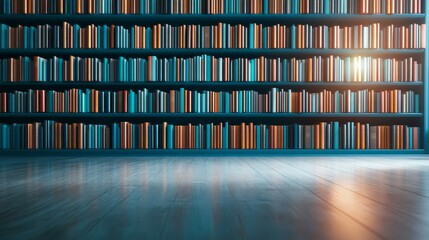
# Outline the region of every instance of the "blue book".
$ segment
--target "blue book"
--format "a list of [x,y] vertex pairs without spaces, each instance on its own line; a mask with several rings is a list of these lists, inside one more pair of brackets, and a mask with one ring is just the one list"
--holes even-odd
[[261,140],[260,142],[261,136],[261,127],[262,126],[258,125],[256,127],[256,149],[261,149]]
[[3,124],[0,123],[0,135],[1,139],[0,144],[0,149],[8,149],[7,142],[7,136],[8,138],[7,131],[7,125]]
[[[264,12],[264,14],[268,14],[269,12],[269,2],[270,1],[266,0],[264,2],[263,8]],[[296,1],[292,1],[292,5],[294,2]]]
[[206,124],[206,149],[211,149],[211,133],[210,128],[211,130],[211,124]]
[[23,29],[23,48],[26,48],[24,49],[28,48],[28,35],[29,31],[28,27],[24,26]]
[[35,36],[36,28],[34,27],[30,27],[29,42],[29,43],[28,47],[31,48],[35,48],[35,45],[36,41]]
[[112,132],[111,136],[112,134],[111,141],[112,149],[118,149],[119,147],[118,141],[120,140],[119,131],[119,124],[117,123],[113,123],[112,126]]
[[225,122],[223,130],[223,149],[228,149],[229,147],[229,123],[227,122]]
[[73,48],[77,48],[81,47],[79,45],[79,36],[80,26],[78,24],[74,24],[73,27]]
[[170,124],[168,124],[167,127],[167,149],[173,149],[174,132],[174,126]]
[[196,125],[195,128],[195,147],[196,149],[200,149],[201,148],[200,143],[200,132],[201,130],[200,125]]
[[300,145],[299,142],[299,135],[300,131],[299,130],[299,126],[298,124],[294,124],[293,127],[294,128],[293,131],[294,140],[293,145],[295,149],[298,149]]
[[150,28],[146,28],[146,47],[147,49],[151,49],[152,47],[152,29]]
[[131,41],[129,48],[135,48],[135,40],[134,42],[135,36],[135,28],[133,27],[131,27],[130,39]]

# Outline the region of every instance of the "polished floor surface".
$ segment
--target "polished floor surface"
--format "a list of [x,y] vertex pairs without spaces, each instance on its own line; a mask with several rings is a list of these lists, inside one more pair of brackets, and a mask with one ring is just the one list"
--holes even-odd
[[429,239],[429,157],[422,155],[399,156],[395,155],[373,156],[322,156],[246,157],[59,157],[0,157],[0,239],[226,239],[356,239],[360,240],[381,239]]

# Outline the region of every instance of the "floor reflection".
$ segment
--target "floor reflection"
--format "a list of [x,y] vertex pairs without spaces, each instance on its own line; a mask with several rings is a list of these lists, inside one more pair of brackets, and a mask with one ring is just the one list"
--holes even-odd
[[34,157],[30,158],[3,158],[0,162],[0,239],[133,239],[137,238],[146,239],[425,239],[429,233],[429,163],[424,156],[382,156],[350,157],[346,156],[296,157],[106,157],[76,158],[58,157],[50,159]]

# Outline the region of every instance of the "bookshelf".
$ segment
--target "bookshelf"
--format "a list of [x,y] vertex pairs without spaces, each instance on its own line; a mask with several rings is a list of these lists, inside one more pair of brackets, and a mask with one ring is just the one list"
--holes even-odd
[[[22,56],[32,57],[37,56],[46,58],[75,56],[93,58],[116,58],[120,57],[141,58],[150,56],[165,57],[191,57],[205,55],[234,58],[256,58],[262,56],[269,58],[304,58],[316,56],[326,57],[331,55],[341,57],[368,56],[380,58],[402,58],[411,57],[423,64],[423,82],[246,82],[238,80],[237,82],[108,82],[0,82],[0,90],[10,92],[38,89],[62,91],[73,88],[107,90],[114,91],[146,88],[151,91],[160,90],[168,91],[182,89],[201,91],[208,90],[219,91],[252,90],[266,92],[273,88],[290,89],[297,91],[305,90],[317,92],[324,90],[343,91],[351,89],[355,91],[368,89],[377,91],[399,89],[403,91],[411,90],[420,94],[420,113],[23,113],[0,113],[0,123],[29,123],[50,120],[70,122],[110,124],[114,122],[123,121],[138,123],[143,120],[155,123],[188,124],[229,122],[231,125],[250,122],[257,124],[312,124],[322,121],[337,121],[342,122],[355,121],[378,125],[388,124],[392,125],[401,124],[420,127],[420,149],[221,149],[109,149],[105,150],[95,149],[74,150],[66,149],[57,150],[51,149],[25,150],[9,149],[0,151],[7,154],[16,154],[29,152],[50,153],[70,153],[79,152],[99,154],[119,152],[153,154],[241,154],[245,153],[276,154],[317,154],[321,153],[340,154],[379,153],[383,154],[412,153],[429,153],[429,109],[427,104],[429,100],[429,76],[426,70],[429,54],[427,49],[263,49],[218,49],[210,48],[188,49],[54,49],[31,49],[5,48],[0,50],[0,58],[16,58]],[[393,24],[405,25],[413,23],[428,24],[427,14],[429,6],[422,0],[422,14],[372,14],[368,15],[356,14],[220,14],[208,15],[180,14],[176,15],[150,14],[141,15],[137,14],[124,15],[110,14],[0,14],[0,23],[15,26],[19,25],[34,26],[41,24],[57,24],[63,22],[82,25],[95,24],[115,24],[127,27],[137,24],[148,26],[155,24],[194,24],[197,20],[200,25],[211,25],[219,23],[244,24],[256,23],[269,25],[280,23],[286,25],[299,23],[300,24],[334,25],[347,26],[355,24],[370,24],[379,21],[382,26]]]

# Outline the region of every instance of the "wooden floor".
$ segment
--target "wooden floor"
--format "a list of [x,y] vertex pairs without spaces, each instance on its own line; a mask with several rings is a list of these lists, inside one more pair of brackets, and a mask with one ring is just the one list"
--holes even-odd
[[24,158],[0,157],[0,239],[226,239],[356,239],[360,240],[381,239],[429,239],[429,157],[422,155],[398,156],[392,155],[368,156],[211,157],[74,157]]

